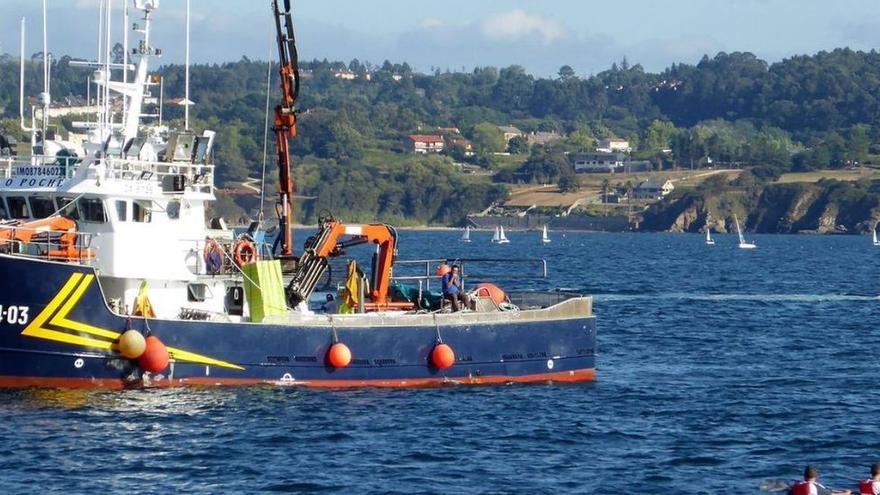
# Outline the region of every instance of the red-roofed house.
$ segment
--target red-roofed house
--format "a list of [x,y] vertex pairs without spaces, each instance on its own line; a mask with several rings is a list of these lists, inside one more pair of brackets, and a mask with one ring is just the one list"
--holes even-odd
[[407,152],[412,153],[424,154],[431,153],[441,153],[444,149],[445,145],[443,137],[439,135],[409,135],[406,139],[404,144]]

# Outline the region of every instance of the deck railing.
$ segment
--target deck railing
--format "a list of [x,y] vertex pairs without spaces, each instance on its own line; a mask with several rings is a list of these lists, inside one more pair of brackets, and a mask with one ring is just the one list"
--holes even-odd
[[[0,253],[30,258],[47,260],[73,262],[81,264],[90,264],[96,258],[96,253],[91,247],[92,238],[93,234],[80,232],[56,231],[37,228],[35,229],[0,223]],[[22,240],[16,237],[16,233],[23,233],[27,234],[28,240]]]

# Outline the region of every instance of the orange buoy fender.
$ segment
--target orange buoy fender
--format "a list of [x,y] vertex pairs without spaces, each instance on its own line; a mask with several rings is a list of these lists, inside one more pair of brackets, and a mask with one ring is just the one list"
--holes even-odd
[[495,303],[497,305],[499,305],[505,301],[506,297],[505,292],[495,285],[488,283],[484,283],[479,285],[478,284],[476,291],[478,296],[491,298]]
[[448,369],[454,365],[456,358],[453,349],[447,344],[440,343],[434,347],[431,353],[431,363],[437,368],[441,370]]
[[120,354],[129,359],[138,359],[143,355],[146,349],[146,340],[140,332],[132,329],[129,329],[120,336],[119,339],[118,346]]
[[436,270],[436,275],[440,277],[444,277],[443,276],[451,271],[451,267],[446,263],[444,262],[439,265],[438,266]]
[[145,339],[145,349],[138,361],[141,368],[145,371],[153,373],[158,373],[164,370],[168,365],[170,357],[166,347],[156,336],[150,336]]
[[352,355],[350,349],[345,344],[338,342],[332,345],[328,351],[327,356],[327,361],[333,368],[345,368],[351,363]]

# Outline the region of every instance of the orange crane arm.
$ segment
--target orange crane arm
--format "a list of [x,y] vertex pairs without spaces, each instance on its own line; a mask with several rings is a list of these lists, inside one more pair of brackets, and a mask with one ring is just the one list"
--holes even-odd
[[397,233],[392,226],[385,224],[347,225],[335,220],[330,220],[323,223],[317,235],[308,241],[304,252],[300,258],[299,266],[288,288],[290,302],[294,306],[302,301],[308,300],[316,284],[326,269],[328,258],[342,255],[345,248],[356,245],[369,243],[377,245],[376,276],[369,296],[371,301],[370,308],[375,310],[398,309],[398,305],[390,302],[389,293],[393,266],[397,248]]
[[284,0],[284,11],[279,6],[279,0],[273,0],[272,4],[275,19],[280,67],[281,103],[275,107],[275,112],[273,130],[275,135],[279,181],[278,185],[279,199],[277,210],[280,224],[281,248],[280,258],[293,258],[293,236],[292,229],[293,201],[295,185],[291,172],[289,138],[296,137],[296,113],[295,104],[299,93],[300,83],[297,52],[291,12],[291,0]]

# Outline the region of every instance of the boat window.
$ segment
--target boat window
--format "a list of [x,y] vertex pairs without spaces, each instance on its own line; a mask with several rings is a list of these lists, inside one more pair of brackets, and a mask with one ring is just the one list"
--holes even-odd
[[7,219],[9,218],[8,211],[7,211],[5,202],[1,196],[0,198],[0,220]]
[[31,210],[34,218],[40,219],[50,217],[56,210],[51,199],[47,197],[33,197],[29,198]]
[[172,200],[167,204],[166,209],[166,213],[169,219],[174,220],[179,219],[180,215],[180,205],[181,207],[180,201]]
[[124,222],[128,221],[128,205],[127,201],[121,200],[116,200],[115,205],[117,217],[118,220]]
[[28,206],[25,197],[16,196],[12,197],[8,197],[7,200],[8,207],[11,218],[16,219],[23,219],[29,217]]
[[74,198],[64,197],[57,197],[57,209],[60,215],[76,220],[80,219],[79,218],[79,213],[76,205],[74,202]]
[[87,222],[102,223],[106,223],[106,215],[102,200],[95,198],[81,198],[78,202],[82,220]]
[[151,222],[151,202],[147,201],[132,201],[132,220],[136,222],[147,223]]

